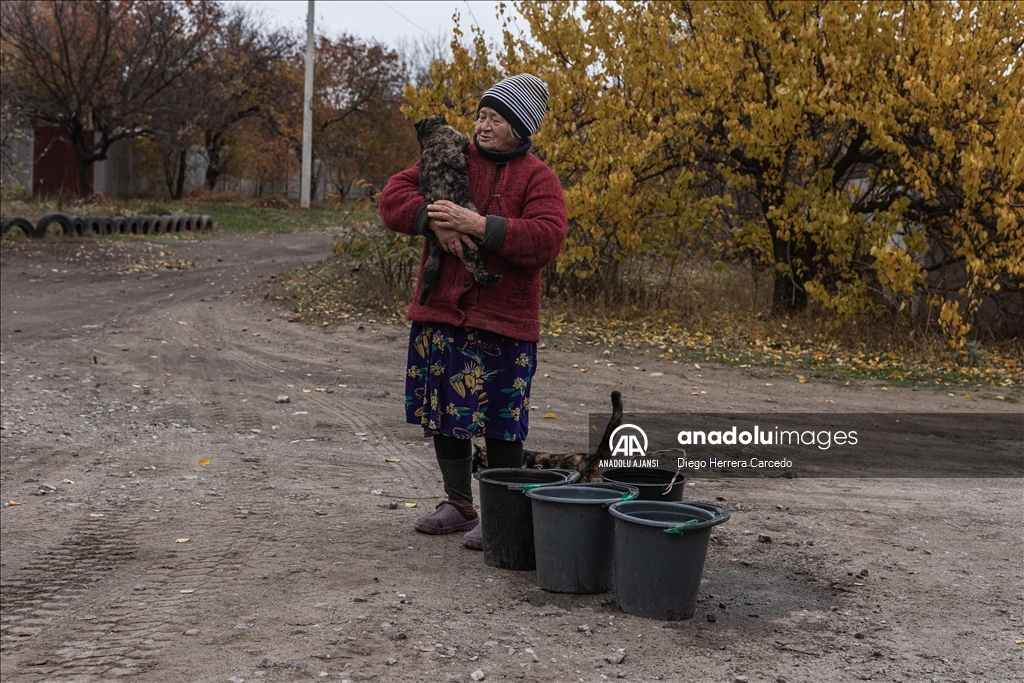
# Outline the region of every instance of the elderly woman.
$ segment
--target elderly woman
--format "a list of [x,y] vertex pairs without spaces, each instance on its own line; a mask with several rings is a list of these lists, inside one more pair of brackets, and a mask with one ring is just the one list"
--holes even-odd
[[[548,95],[544,82],[530,74],[519,74],[496,83],[480,99],[473,142],[466,149],[470,191],[478,213],[444,200],[429,205],[419,191],[419,164],[392,177],[380,196],[379,207],[385,226],[392,231],[422,235],[431,230],[445,250],[437,282],[423,305],[418,303],[427,245],[420,260],[420,282],[406,317],[412,322],[408,352],[405,405],[407,422],[420,425],[433,442],[447,497],[433,512],[416,520],[415,529],[426,534],[445,534],[468,530],[463,543],[474,550],[482,548],[479,518],[473,504],[471,437],[485,437],[489,467],[521,467],[527,431],[531,381],[536,369],[542,270],[556,258],[568,233],[563,190],[555,173],[531,152],[531,139],[545,115]],[[496,284],[479,285],[460,259],[464,249],[480,249],[488,272],[502,276]]]

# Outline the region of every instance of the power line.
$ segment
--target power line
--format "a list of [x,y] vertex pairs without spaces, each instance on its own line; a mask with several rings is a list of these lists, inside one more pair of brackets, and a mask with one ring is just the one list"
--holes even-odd
[[482,29],[474,14],[471,6],[469,0],[465,0],[466,7],[474,24],[478,29]]
[[396,9],[389,3],[384,0],[378,0],[378,1],[396,14],[410,24],[419,29],[428,35],[432,36],[432,33],[404,15]]

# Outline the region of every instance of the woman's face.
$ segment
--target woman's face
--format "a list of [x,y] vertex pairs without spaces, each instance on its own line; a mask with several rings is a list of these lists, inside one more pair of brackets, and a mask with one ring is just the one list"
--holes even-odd
[[505,152],[510,151],[518,147],[520,143],[514,136],[510,124],[494,110],[488,107],[482,107],[479,111],[476,126],[476,139],[480,147],[493,152]]

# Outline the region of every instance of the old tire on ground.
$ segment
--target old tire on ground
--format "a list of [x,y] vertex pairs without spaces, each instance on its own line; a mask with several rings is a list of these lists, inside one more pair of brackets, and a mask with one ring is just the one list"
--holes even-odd
[[167,216],[155,215],[151,217],[152,221],[151,230],[151,234],[159,234],[167,231]]
[[86,216],[81,219],[82,223],[83,235],[97,235],[101,234],[102,227],[101,218],[94,216]]
[[141,218],[138,216],[128,216],[124,217],[125,223],[125,234],[141,234]]
[[214,222],[211,216],[207,215],[203,215],[200,217],[202,224],[201,230],[205,232],[212,231],[214,227]]
[[68,219],[72,226],[72,235],[81,236],[87,235],[86,226],[82,217],[76,216],[68,216]]
[[0,234],[6,235],[11,231],[16,229],[21,231],[27,237],[35,237],[35,227],[29,220],[19,217],[11,217],[4,220],[0,226]]
[[74,234],[73,225],[67,216],[61,213],[51,213],[45,215],[37,222],[34,235],[38,238],[46,237],[52,225],[55,221],[61,228],[63,236],[70,236]]
[[126,234],[128,226],[124,217],[119,216],[111,217],[112,230],[112,234]]

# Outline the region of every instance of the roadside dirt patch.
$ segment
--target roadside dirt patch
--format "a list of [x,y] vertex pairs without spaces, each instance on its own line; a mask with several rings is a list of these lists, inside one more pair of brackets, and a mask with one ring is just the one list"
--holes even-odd
[[[180,259],[190,267],[114,268],[102,242],[3,244],[0,348],[3,422],[0,492],[2,507],[2,681],[455,681],[469,682],[478,670],[490,680],[644,681],[1019,680],[1022,670],[1022,480],[914,479],[693,479],[686,498],[722,502],[733,518],[713,533],[697,616],[685,622],[661,623],[618,612],[612,595],[551,595],[536,588],[533,573],[495,570],[453,538],[415,534],[412,519],[435,506],[442,487],[429,443],[402,420],[403,367],[408,329],[364,320],[323,327],[291,322],[292,312],[246,288],[330,254],[330,233],[271,236],[237,235],[123,244],[117,248],[128,265]],[[549,342],[532,394],[537,408],[558,418],[533,420],[529,446],[558,452],[586,448],[588,412],[606,410],[611,389],[620,389],[629,411],[1020,413],[1020,408],[973,394],[971,398],[855,381],[848,385],[753,377],[740,369],[611,356],[615,366],[595,365],[592,351]]]

